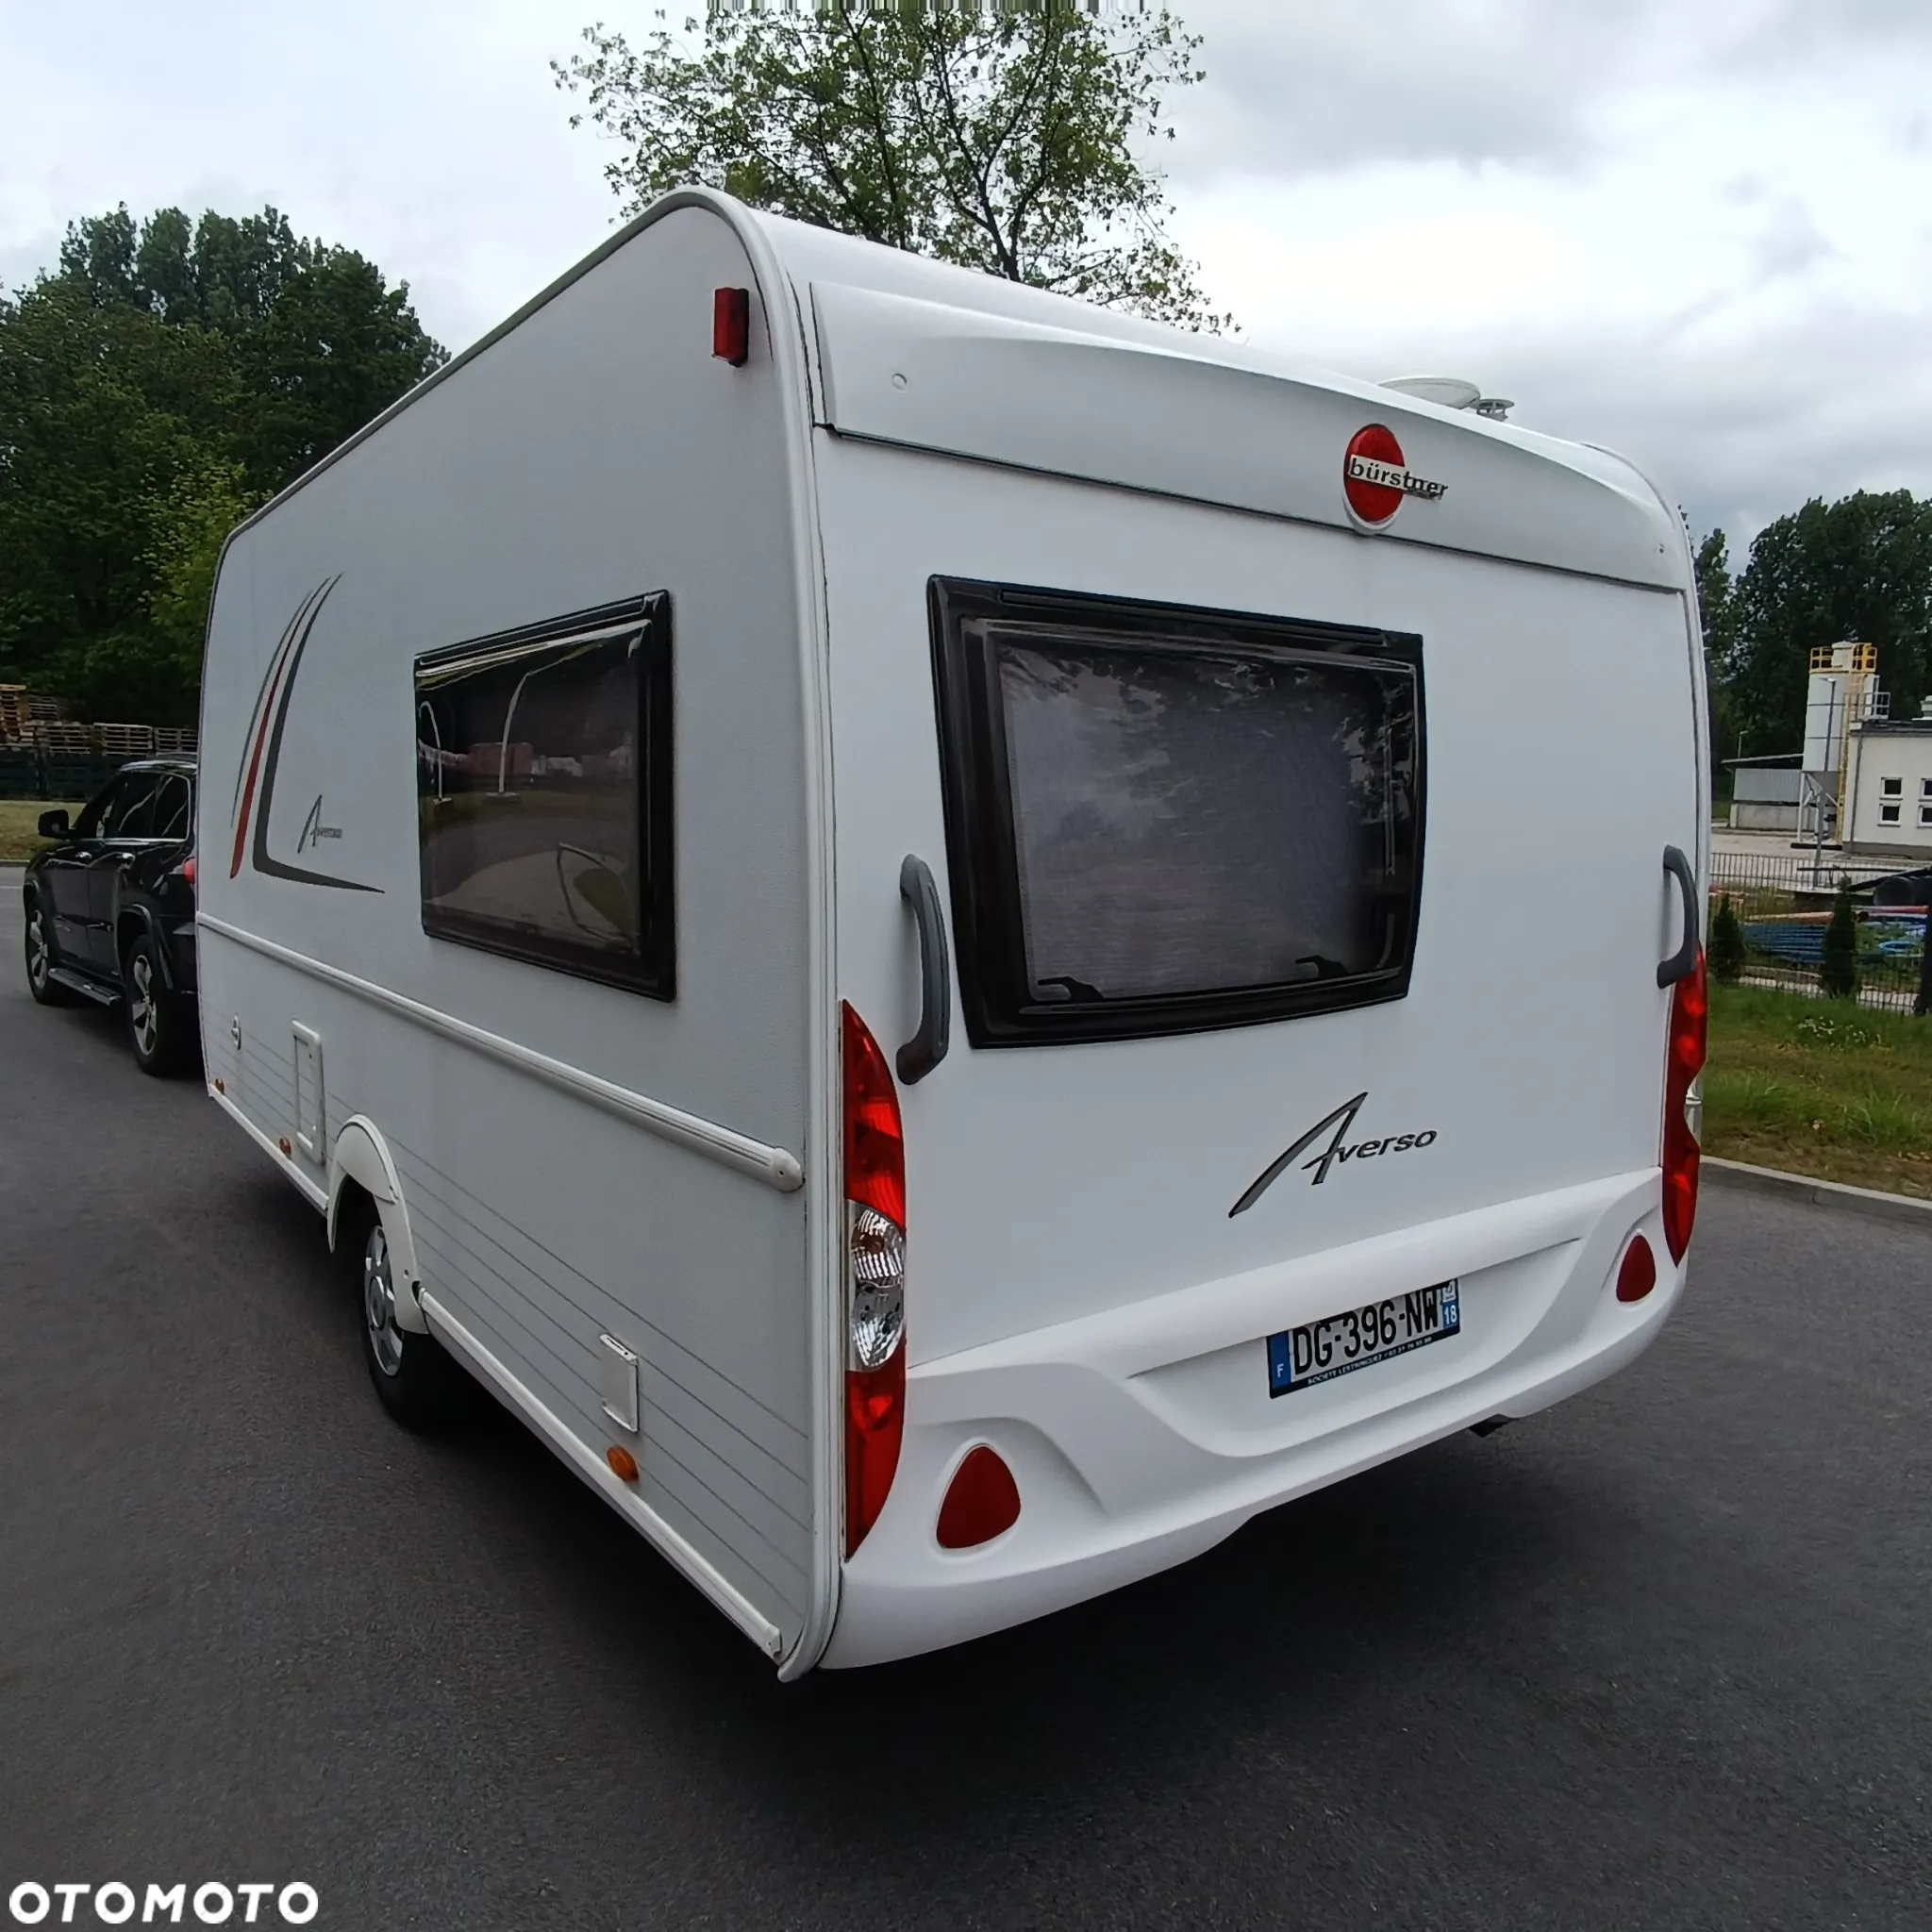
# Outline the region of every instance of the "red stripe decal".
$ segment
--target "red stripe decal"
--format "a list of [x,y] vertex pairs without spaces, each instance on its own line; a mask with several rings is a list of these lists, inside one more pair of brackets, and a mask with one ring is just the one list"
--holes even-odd
[[275,666],[262,713],[249,767],[237,829],[230,872],[231,878],[238,875],[242,862],[260,758],[274,712],[274,701],[287,659],[288,648],[285,644],[282,662]]

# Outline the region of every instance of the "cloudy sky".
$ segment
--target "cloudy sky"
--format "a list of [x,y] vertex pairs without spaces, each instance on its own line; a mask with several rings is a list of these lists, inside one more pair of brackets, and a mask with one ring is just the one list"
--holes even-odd
[[[1252,341],[1372,377],[1420,372],[1462,374],[1518,400],[1518,422],[1624,449],[1677,493],[1699,531],[1720,522],[1739,539],[1810,495],[1904,486],[1932,493],[1932,0],[1191,0],[1210,78],[1183,101],[1169,164],[1178,236]],[[283,0],[276,3],[0,0],[0,281],[16,287],[51,260],[67,220],[117,203],[242,212],[273,201],[303,230],[357,246],[409,283],[426,326],[458,348],[601,239],[613,214],[597,136],[571,129],[546,63],[571,52],[579,13],[565,0]],[[581,14],[641,31],[651,6],[587,0]]]

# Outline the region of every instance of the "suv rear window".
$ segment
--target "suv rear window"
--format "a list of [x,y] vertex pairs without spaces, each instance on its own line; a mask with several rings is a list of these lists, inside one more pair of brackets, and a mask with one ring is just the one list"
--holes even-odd
[[1131,1037],[1254,1023],[1401,997],[1407,989],[1417,914],[1422,839],[1422,650],[1414,636],[934,579],[931,601],[951,870],[965,1023],[975,1046]]

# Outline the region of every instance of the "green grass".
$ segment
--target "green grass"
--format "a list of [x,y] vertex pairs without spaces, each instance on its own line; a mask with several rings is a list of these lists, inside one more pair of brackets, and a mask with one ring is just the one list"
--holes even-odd
[[64,806],[73,819],[82,808],[82,803],[28,799],[0,799],[0,864],[23,864],[47,844],[37,836],[37,823],[42,813]]
[[1932,1021],[1758,989],[1713,986],[1703,1144],[1708,1154],[1892,1191],[1932,1197]]

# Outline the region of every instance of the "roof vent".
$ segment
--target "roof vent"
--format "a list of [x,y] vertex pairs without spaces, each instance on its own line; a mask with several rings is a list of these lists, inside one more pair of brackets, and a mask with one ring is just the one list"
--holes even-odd
[[1464,378],[1435,375],[1416,375],[1390,379],[1378,385],[1453,409],[1469,410],[1491,420],[1505,420],[1515,403],[1510,399],[1484,395],[1478,385]]

